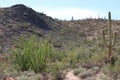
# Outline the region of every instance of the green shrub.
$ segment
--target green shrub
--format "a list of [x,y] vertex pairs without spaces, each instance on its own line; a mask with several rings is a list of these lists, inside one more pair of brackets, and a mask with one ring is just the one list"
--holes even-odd
[[36,73],[38,72],[45,71],[47,67],[47,63],[50,62],[52,62],[54,58],[54,51],[52,50],[50,45],[48,41],[43,42],[45,43],[39,43],[41,44],[36,43],[36,45],[34,42],[35,47],[34,45],[34,49],[35,49],[33,54],[30,55],[31,67]]
[[94,69],[90,69],[88,70],[83,72],[78,75],[79,77],[84,78],[92,76],[95,74],[93,70]]
[[26,41],[23,46],[23,50],[19,49],[21,48],[14,49],[14,53],[13,51],[15,58],[15,62],[17,65],[17,69],[20,69],[21,71],[25,71],[29,69],[30,67],[30,56],[29,58],[31,48],[32,48],[30,44],[29,45],[29,41],[28,44]]
[[82,47],[73,48],[75,49],[68,51],[66,55],[68,56],[63,60],[69,63],[71,67],[75,67],[77,64],[81,64],[87,62],[89,58],[89,54],[88,56],[89,52],[84,46],[80,46]]
[[66,62],[67,66],[70,68],[78,67],[75,65],[79,65],[78,64],[77,54],[75,53],[69,53],[69,51],[66,55],[66,57],[64,57],[62,62]]
[[92,76],[98,72],[99,71],[99,67],[96,66],[90,69],[82,68],[84,67],[75,68],[73,71],[74,74],[80,76],[82,78],[84,78]]
[[100,62],[106,62],[107,60],[107,50],[103,50],[103,51],[95,53],[91,58],[91,62],[97,63]]
[[37,73],[43,71],[45,71],[47,67],[47,63],[51,61],[52,61],[52,60],[54,57],[54,52],[51,48],[51,46],[48,41],[47,39],[45,42],[40,42],[39,39],[38,41],[36,36],[32,36],[31,38],[23,42],[22,48],[18,47],[15,51],[14,49],[15,61],[18,66],[20,70],[25,71],[29,69],[31,69],[35,71]]
[[54,78],[53,80],[63,80],[65,78],[65,74],[67,74],[63,71],[66,69],[66,66],[64,62],[57,61],[53,63],[50,63],[52,64],[48,66],[50,66],[48,69],[48,70]]
[[78,67],[80,68],[75,68],[73,71],[74,74],[77,75],[80,73],[87,71],[86,68]]

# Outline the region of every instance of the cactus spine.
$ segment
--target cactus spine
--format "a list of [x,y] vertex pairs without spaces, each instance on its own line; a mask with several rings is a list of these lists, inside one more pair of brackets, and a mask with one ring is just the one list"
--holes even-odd
[[112,25],[111,22],[112,24],[111,17],[111,13],[109,11],[108,16],[108,45],[107,42],[105,38],[105,30],[103,30],[103,38],[105,46],[108,48],[108,56],[110,64],[114,64],[114,61],[111,59],[114,59],[113,56],[112,50],[115,44],[116,38],[116,32],[114,33],[114,37],[112,41],[112,32],[111,27],[112,29]]

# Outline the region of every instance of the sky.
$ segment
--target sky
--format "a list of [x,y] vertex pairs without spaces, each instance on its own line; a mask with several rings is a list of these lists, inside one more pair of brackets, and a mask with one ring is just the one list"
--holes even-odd
[[38,12],[43,13],[47,15],[52,17],[53,18],[64,20],[71,20],[72,16],[75,20],[79,19],[94,18],[107,18],[107,15],[109,11],[111,11],[112,19],[119,20],[120,20],[120,0],[0,0],[0,7],[9,7],[16,4],[23,4],[27,6],[32,8],[33,9]]

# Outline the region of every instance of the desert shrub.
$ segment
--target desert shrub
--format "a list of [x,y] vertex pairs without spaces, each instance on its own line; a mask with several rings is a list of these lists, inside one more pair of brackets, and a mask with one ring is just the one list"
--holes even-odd
[[[109,65],[111,64],[105,65],[104,68],[103,66],[101,70],[104,71],[102,72],[110,76],[112,78],[110,79],[117,80],[118,79],[120,72],[120,58],[119,58],[115,61],[115,65],[113,66]],[[118,55],[118,57],[119,57],[119,56]]]
[[68,59],[68,62],[72,68],[74,66],[78,63],[77,57],[77,54],[75,53],[71,53],[73,54],[69,54],[66,58],[67,61]]
[[95,66],[96,67],[92,67],[91,69],[82,68],[84,67],[75,68],[73,71],[74,74],[80,76],[82,78],[84,78],[92,76],[98,72],[99,71],[99,67]]
[[77,52],[77,56],[78,56],[79,63],[85,63],[90,57],[89,56],[90,52],[89,51],[86,47],[82,46],[81,46]]
[[96,66],[92,68],[84,71],[78,74],[81,78],[86,78],[87,77],[94,76],[98,71],[99,69],[100,68]]
[[30,55],[32,52],[33,51],[31,41],[32,41],[32,37],[28,42],[27,40],[22,43],[24,44],[18,44],[20,45],[16,44],[17,48],[14,48],[13,53],[15,60],[14,60],[16,64],[16,68],[20,70],[25,71],[29,69],[30,67]]
[[53,56],[52,61],[56,62],[54,61],[61,61],[59,62],[63,61],[63,59],[67,57],[65,53],[63,52],[61,52],[55,51],[55,54]]
[[[14,53],[14,56],[15,56],[15,63],[16,63],[16,67],[19,70],[25,71],[28,70],[30,68],[30,57],[29,56],[30,53],[28,52],[28,49],[31,49],[27,47],[25,47],[23,48],[23,51],[20,50],[20,49],[16,49],[16,50],[15,49],[13,53]],[[27,49],[28,48],[28,49]]]
[[85,62],[80,66],[86,67],[88,69],[93,67],[96,66],[102,67],[104,63],[108,62],[108,58],[107,55],[108,57],[106,50],[102,50],[104,51],[98,52],[96,54],[96,52],[92,54],[92,56],[88,58],[86,62]]
[[113,80],[118,80],[118,77],[120,80],[119,76],[120,72],[120,56],[118,55],[119,58],[115,61],[115,65],[113,66],[111,66],[111,71],[110,69],[111,72],[110,73],[112,76]]
[[92,69],[90,69],[88,70],[83,72],[78,75],[79,77],[84,78],[89,77],[94,75],[94,73]]
[[54,57],[55,57],[54,55],[54,51],[51,47],[51,45],[50,45],[48,40],[44,41],[45,42],[40,42],[39,39],[38,41],[36,36],[33,36],[27,40],[23,42],[22,46],[19,47],[13,50],[14,55],[15,57],[15,61],[17,65],[20,70],[25,71],[29,69],[32,69],[33,70],[37,73],[43,71],[45,71],[47,67],[47,63],[51,61],[53,61]]
[[0,76],[1,78],[4,74],[3,70],[4,66],[4,63],[2,62],[0,62]]
[[61,62],[66,62],[68,66],[68,67],[73,68],[77,67],[77,66],[86,62],[87,62],[88,58],[89,60],[89,54],[88,56],[89,52],[85,47],[81,46],[82,47],[78,47],[65,52],[64,53],[64,58],[62,58],[63,61]]
[[118,74],[120,74],[120,64],[117,60],[116,62],[113,68],[114,68],[114,72]]
[[46,66],[47,61],[50,56],[49,54],[51,54],[51,49],[48,42],[46,42],[40,46],[36,43],[35,45],[35,42],[33,47],[34,49],[32,54],[30,54],[30,59],[31,67],[36,73],[46,70],[47,64]]
[[64,71],[66,68],[66,64],[64,62],[56,61],[56,62],[49,64],[48,71],[49,73],[50,71],[50,73],[53,77],[54,79],[52,80],[63,80],[65,77],[66,72]]
[[91,58],[91,62],[97,63],[102,62],[106,62],[108,58],[107,55],[108,57],[107,50],[103,50],[103,51],[95,53],[93,55]]
[[86,68],[80,67],[79,68],[75,68],[73,71],[74,74],[77,75],[83,72],[87,71]]

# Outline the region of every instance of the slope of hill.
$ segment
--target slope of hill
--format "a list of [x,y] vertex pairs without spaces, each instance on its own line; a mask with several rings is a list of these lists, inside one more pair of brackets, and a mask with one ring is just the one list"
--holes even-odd
[[55,20],[42,13],[39,13],[30,8],[26,7],[25,5],[19,4],[17,5],[15,5],[10,7],[4,8],[0,8],[0,29],[1,45],[3,45],[4,46],[9,44],[9,41],[10,43],[13,39],[13,37],[16,37],[23,34],[27,35],[31,34],[35,34],[35,33],[39,35],[39,36],[43,36],[41,35],[46,33],[44,32],[52,31],[53,27],[52,29],[52,25],[55,25],[55,23],[57,27],[58,24],[56,24]]
[[[26,5],[21,4],[17,4],[10,7],[4,8],[0,8],[0,36],[1,38],[0,43],[3,48],[8,45],[11,45],[14,39],[21,35],[26,35],[36,34],[39,36],[44,38],[49,36],[49,38],[53,40],[55,42],[55,46],[59,46],[61,44],[63,49],[69,45],[71,44],[75,46],[78,45],[78,46],[81,45],[77,43],[83,43],[83,41],[87,40],[91,40],[96,39],[102,37],[102,33],[101,32],[103,28],[107,28],[107,20],[103,19],[89,19],[81,20],[65,21],[57,20],[50,17],[42,13],[39,13],[35,11],[31,8],[24,6]],[[113,21],[113,29],[119,33],[120,29],[119,30],[120,21]]]
[[[59,46],[61,44],[64,50],[64,47],[66,47],[71,44],[75,46],[78,45],[78,46],[81,45],[77,43],[81,43],[87,39],[87,40],[91,40],[99,38],[103,35],[102,34],[101,32],[103,28],[107,28],[107,20],[101,19],[88,19],[82,20],[66,21],[56,20],[42,13],[39,13],[35,11],[31,8],[24,6],[26,5],[21,4],[17,4],[10,7],[4,8],[0,8],[0,36],[1,38],[0,43],[3,48],[8,45],[12,43],[14,39],[21,35],[26,35],[36,34],[44,38],[44,37],[48,37],[54,41],[56,43],[55,46]],[[119,33],[120,29],[119,30],[120,21],[113,21],[113,29]]]

